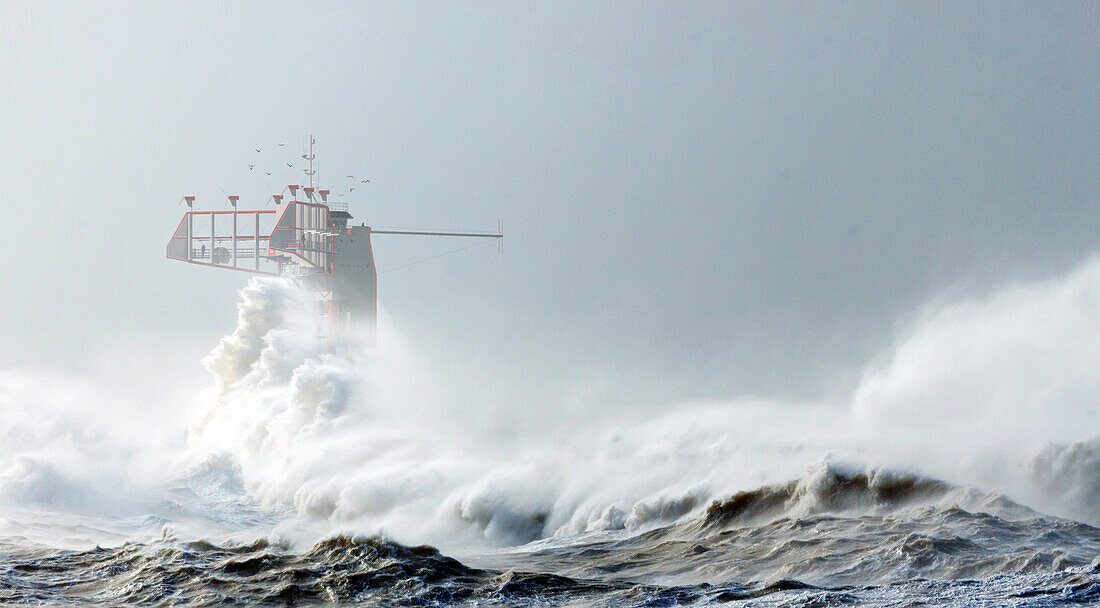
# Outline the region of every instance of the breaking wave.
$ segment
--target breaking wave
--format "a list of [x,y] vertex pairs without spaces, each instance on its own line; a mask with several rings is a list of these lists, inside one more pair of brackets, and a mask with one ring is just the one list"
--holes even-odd
[[641,530],[702,513],[714,499],[793,478],[797,507],[812,512],[809,501],[825,499],[804,484],[825,482],[826,477],[801,477],[807,467],[827,472],[842,466],[873,467],[865,487],[882,497],[908,483],[926,494],[940,487],[920,476],[941,478],[960,488],[984,488],[1059,515],[1100,524],[1097,502],[1100,468],[1094,427],[1078,422],[1096,417],[1100,377],[1087,362],[1100,359],[1100,262],[1094,259],[1064,277],[1039,283],[1013,285],[987,297],[939,305],[925,311],[887,355],[870,364],[849,405],[755,401],[686,405],[650,420],[591,420],[565,434],[526,437],[522,448],[509,451],[473,450],[446,432],[447,425],[430,423],[454,415],[419,395],[415,359],[405,346],[393,343],[354,365],[325,353],[314,338],[308,303],[280,280],[254,280],[242,293],[239,326],[205,361],[219,387],[189,437],[192,454],[217,454],[239,464],[247,492],[265,505],[289,510],[340,529],[385,533],[412,540],[522,544],[536,539],[610,530]]
[[711,502],[702,513],[673,524],[634,534],[604,534],[545,541],[479,558],[479,563],[536,569],[581,578],[695,584],[717,581],[763,581],[796,580],[818,586],[883,585],[922,579],[965,580],[1002,575],[1049,575],[1069,571],[1091,572],[1099,566],[1100,530],[1082,523],[1044,516],[999,494],[958,487],[937,480],[881,471],[863,471],[842,467],[823,467],[800,479],[745,491]]
[[[792,593],[840,603],[852,600],[846,585],[880,585],[861,598],[885,601],[893,582],[1014,575],[1010,591],[1093,598],[1100,517],[1100,372],[1100,260],[1094,258],[1061,278],[1008,286],[984,297],[936,304],[921,313],[887,353],[869,363],[849,399],[798,403],[766,398],[680,405],[647,418],[602,413],[595,404],[587,416],[497,442],[463,422],[479,404],[443,400],[395,327],[384,326],[381,348],[352,358],[334,354],[318,339],[314,305],[286,281],[255,278],[241,292],[237,326],[203,361],[214,382],[195,394],[186,426],[95,384],[22,369],[0,372],[0,532],[16,556],[0,573],[0,588],[33,591],[50,578],[49,562],[97,602],[153,602],[170,587],[199,605],[221,597],[210,586],[243,601],[342,599],[382,604],[400,602],[507,603],[592,595],[626,604],[789,599]],[[115,591],[80,580],[103,567],[117,573]],[[548,404],[523,404],[493,415],[518,417]],[[465,566],[432,550],[407,547],[428,542],[462,558]],[[80,548],[60,554],[37,545]]]

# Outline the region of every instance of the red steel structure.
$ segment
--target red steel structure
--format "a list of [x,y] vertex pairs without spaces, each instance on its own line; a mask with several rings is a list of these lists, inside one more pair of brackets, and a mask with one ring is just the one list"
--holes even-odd
[[[349,226],[350,214],[346,203],[328,202],[329,190],[288,185],[292,198],[285,202],[282,195],[274,195],[275,209],[237,210],[238,196],[228,197],[234,209],[219,211],[194,211],[194,196],[183,197],[189,207],[166,246],[167,258],[197,265],[291,278],[315,294],[328,321],[328,339],[331,345],[339,342],[339,329],[354,325],[373,347],[377,322],[377,276],[371,242],[372,235],[423,235],[503,239],[503,232],[499,227],[497,233],[377,230],[365,225]],[[313,141],[311,137],[309,174],[312,182]],[[306,201],[297,200],[299,190],[306,196]]]

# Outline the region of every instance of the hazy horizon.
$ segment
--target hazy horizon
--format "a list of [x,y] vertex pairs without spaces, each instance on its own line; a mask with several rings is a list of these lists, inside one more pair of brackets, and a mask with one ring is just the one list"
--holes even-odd
[[[339,190],[347,173],[371,179],[348,197],[355,219],[379,226],[479,229],[505,224],[504,254],[490,244],[379,276],[380,302],[408,340],[471,391],[538,408],[572,399],[648,403],[764,394],[797,398],[851,389],[867,360],[884,352],[928,302],[980,293],[1017,280],[1055,276],[1081,264],[1096,247],[1100,177],[1100,13],[1092,3],[884,4],[575,3],[469,4],[402,3],[336,4],[309,10],[294,4],[74,5],[4,1],[0,50],[0,126],[6,135],[0,160],[7,231],[0,241],[8,288],[0,316],[0,368],[26,366],[144,378],[152,372],[119,353],[133,353],[190,378],[203,373],[197,363],[235,323],[237,293],[248,277],[175,263],[164,258],[164,245],[179,219],[182,194],[198,195],[198,209],[221,208],[226,191],[253,207],[298,178],[280,171],[316,136],[321,182]],[[374,248],[382,272],[465,245],[441,240],[378,236]]]

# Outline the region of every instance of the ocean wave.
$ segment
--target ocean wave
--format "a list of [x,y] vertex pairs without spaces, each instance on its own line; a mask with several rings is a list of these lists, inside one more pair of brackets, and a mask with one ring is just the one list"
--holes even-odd
[[[921,597],[932,605],[961,606],[1005,602],[1007,598],[1043,598],[1051,605],[1082,603],[1100,596],[1100,567],[1055,567],[1038,559],[1027,574],[1000,577],[980,585],[962,578],[936,581],[920,579],[881,585],[814,584],[778,573],[766,581],[738,581],[736,569],[725,565],[745,557],[733,552],[717,556],[722,547],[690,550],[679,556],[668,541],[617,548],[622,552],[604,557],[589,546],[563,547],[558,554],[528,554],[520,566],[503,569],[468,565],[427,546],[405,546],[383,538],[338,536],[327,538],[302,551],[263,540],[238,545],[168,539],[146,544],[130,543],[117,548],[59,552],[18,547],[0,555],[0,601],[7,605],[55,605],[60,606],[119,605],[210,607],[228,605],[305,605],[334,604],[364,606],[620,606],[629,607],[723,605],[785,606],[882,604],[908,597]],[[636,565],[649,559],[677,569],[676,560],[708,555],[714,562],[706,582],[650,582],[656,573],[638,575]],[[935,549],[948,555],[970,550],[965,543],[940,542]],[[913,562],[920,561],[923,540],[912,536],[905,540]],[[588,563],[584,576],[561,573],[571,562]],[[874,553],[863,560],[869,563],[882,556]]]
[[[1087,315],[1088,294],[1100,277],[1099,262],[1048,284],[1009,289],[986,302],[972,301],[928,313],[900,342],[886,364],[871,366],[852,404],[786,403],[763,399],[677,406],[662,414],[580,419],[580,424],[529,434],[506,446],[477,431],[457,432],[453,421],[463,413],[418,391],[424,380],[412,354],[391,344],[353,362],[330,354],[316,338],[316,307],[284,280],[255,278],[241,293],[237,327],[203,360],[215,381],[193,399],[194,420],[178,445],[159,440],[159,430],[129,423],[133,409],[119,410],[108,391],[47,376],[10,372],[0,374],[0,449],[0,505],[113,518],[155,515],[175,530],[261,526],[306,543],[336,532],[383,534],[408,542],[431,542],[445,548],[469,543],[504,546],[604,532],[638,532],[682,522],[715,521],[750,522],[835,512],[882,514],[896,505],[932,500],[1011,518],[1024,509],[1004,496],[1048,512],[1097,523],[1097,439],[1054,443],[1044,431],[1029,441],[1012,408],[989,412],[987,406],[1024,407],[988,386],[988,377],[1017,368],[1034,336],[1065,336],[1065,319]],[[1026,336],[995,336],[997,326],[1039,310]],[[1063,394],[1079,394],[1092,377],[1060,372],[1045,375],[1071,385]],[[1059,357],[1079,358],[1092,342],[1077,342]],[[963,359],[977,371],[944,365],[936,355]],[[959,327],[977,338],[960,347],[950,340]],[[999,351],[984,371],[980,352]],[[1062,415],[1083,408],[1072,403],[1059,405]],[[980,396],[978,410],[959,399]],[[512,416],[537,408],[537,404],[522,404]],[[860,463],[844,471],[841,462]],[[951,441],[935,440],[942,430]]]
[[23,552],[0,560],[0,600],[10,605],[67,605],[220,606],[228,604],[295,605],[325,603],[351,603],[364,606],[423,605],[539,605],[586,602],[631,606],[686,604],[717,596],[760,597],[805,585],[773,584],[754,589],[737,586],[676,588],[594,580],[580,580],[553,574],[510,570],[502,571],[471,568],[429,546],[405,546],[381,538],[336,536],[319,542],[307,551],[297,553],[284,546],[263,541],[235,546],[221,546],[206,542],[130,544],[117,548],[53,554]]
[[887,515],[902,509],[933,504],[956,506],[962,505],[973,510],[992,512],[1015,519],[1037,516],[1035,512],[995,493],[984,493],[972,488],[954,487],[943,481],[908,472],[900,472],[887,469],[867,469],[849,465],[824,463],[803,478],[782,484],[763,486],[752,490],[739,492],[728,498],[712,502],[699,522],[708,528],[764,522],[782,518],[803,518],[825,514],[855,516],[870,514]]
[[798,481],[764,486],[712,502],[700,515],[635,534],[624,531],[553,540],[499,552],[477,562],[489,566],[511,564],[524,568],[548,570],[566,576],[672,584],[697,584],[720,581],[754,581],[758,584],[793,579],[825,587],[872,584],[885,585],[921,579],[966,580],[1002,575],[1043,576],[1096,569],[1100,552],[1100,530],[1082,523],[1045,516],[996,493],[957,486],[912,474],[825,464]]
[[[935,498],[976,511],[1024,511],[1003,494],[1060,514],[1095,523],[1096,465],[1086,442],[1063,452],[1055,445],[1033,452],[1057,426],[1049,423],[1029,442],[1012,409],[1031,410],[998,392],[990,378],[1033,359],[1029,345],[1036,335],[1066,336],[1066,318],[1088,317],[1088,296],[1100,281],[1100,262],[1047,284],[1010,288],[983,301],[968,301],[929,311],[899,343],[887,364],[870,366],[849,407],[750,401],[677,409],[669,415],[637,420],[589,421],[557,443],[538,436],[506,451],[482,453],[447,433],[446,410],[417,404],[416,373],[398,363],[406,353],[383,350],[356,365],[329,355],[316,340],[310,303],[283,281],[257,278],[242,291],[237,328],[204,360],[217,386],[188,436],[194,463],[213,457],[235,471],[248,495],[269,509],[288,509],[333,528],[445,543],[522,544],[545,538],[614,530],[638,531],[696,517],[718,496],[733,495],[708,511],[712,519],[804,515],[844,510],[874,513],[895,505]],[[1090,375],[1059,373],[1067,396],[1092,383]],[[817,461],[831,463],[794,482],[768,486]],[[998,333],[997,327],[1030,315],[1027,333]],[[837,469],[838,458],[871,464],[856,476]],[[1070,359],[1090,351],[1091,342],[1078,341],[1063,349]],[[960,346],[950,337],[961,330],[975,339]],[[966,360],[967,366],[950,366],[936,356]],[[993,487],[999,495],[964,488]],[[920,410],[943,418],[914,417]],[[952,442],[933,441],[943,431]],[[976,407],[961,400],[983,397]],[[979,354],[997,351],[986,363]]]

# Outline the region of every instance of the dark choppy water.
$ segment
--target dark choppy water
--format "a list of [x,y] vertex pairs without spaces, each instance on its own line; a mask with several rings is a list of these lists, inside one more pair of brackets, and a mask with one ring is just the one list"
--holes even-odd
[[712,503],[702,515],[640,533],[614,532],[555,538],[508,549],[465,551],[458,560],[427,546],[410,547],[378,538],[335,536],[304,550],[262,541],[237,546],[165,540],[80,551],[57,551],[14,540],[4,544],[0,570],[0,600],[9,605],[76,605],[217,606],[231,605],[468,606],[478,605],[629,606],[859,606],[1033,606],[1100,605],[1100,528],[1038,514],[1003,497],[958,490],[940,482],[902,476],[878,482],[864,475],[831,471],[810,488],[803,482],[765,487]]

